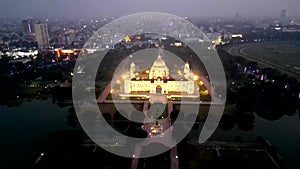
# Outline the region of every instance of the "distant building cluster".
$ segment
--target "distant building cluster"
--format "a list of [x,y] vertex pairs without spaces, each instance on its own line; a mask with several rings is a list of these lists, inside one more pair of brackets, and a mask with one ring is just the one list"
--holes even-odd
[[[100,28],[115,18],[111,17],[104,17],[96,19],[40,19],[28,18],[21,20],[2,19],[0,23],[0,55],[8,54],[6,52],[25,51],[29,52],[37,50],[48,51],[56,51],[56,49],[68,50],[81,49],[85,45],[88,53],[92,53],[104,49],[113,49],[119,47],[114,42],[119,42],[126,48],[131,48],[134,46],[151,46],[162,47],[162,42],[170,40],[169,37],[162,35],[157,35],[146,33],[142,35],[132,35],[126,36],[117,33],[112,36],[108,34],[98,34],[100,44],[96,42],[87,43],[88,39]],[[206,36],[197,40],[202,41],[211,41],[211,48],[228,43],[238,43],[287,40],[295,40],[299,39],[299,35],[291,36],[290,33],[296,34],[300,32],[300,21],[289,16],[288,9],[282,8],[274,18],[246,18],[240,13],[233,13],[232,18],[192,18],[186,17],[185,20],[191,22],[202,30]],[[178,39],[190,36],[188,32],[177,32]],[[185,45],[181,42],[174,41],[167,45],[178,47]],[[161,26],[168,28],[176,26],[173,22],[168,23],[161,23]]]

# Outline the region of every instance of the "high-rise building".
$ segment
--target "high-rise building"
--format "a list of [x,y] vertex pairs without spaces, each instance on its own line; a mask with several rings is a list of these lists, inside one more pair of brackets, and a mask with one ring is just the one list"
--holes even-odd
[[33,19],[29,18],[30,19],[26,19],[22,20],[22,25],[24,37],[25,36],[31,35],[35,33],[34,27],[34,23]]
[[286,19],[287,9],[285,8],[284,7],[281,11],[280,15],[281,19]]
[[39,23],[35,24],[36,41],[37,41],[39,49],[46,49],[50,47],[49,40],[48,27],[46,23]]
[[283,26],[290,24],[289,23],[287,16],[287,9],[285,8],[283,8],[280,13],[280,21]]

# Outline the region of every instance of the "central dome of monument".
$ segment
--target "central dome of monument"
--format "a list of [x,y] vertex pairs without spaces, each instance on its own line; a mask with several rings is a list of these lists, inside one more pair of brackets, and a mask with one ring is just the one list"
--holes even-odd
[[152,66],[154,68],[158,68],[167,67],[166,63],[165,62],[161,57],[161,55],[158,55],[158,57],[154,62]]

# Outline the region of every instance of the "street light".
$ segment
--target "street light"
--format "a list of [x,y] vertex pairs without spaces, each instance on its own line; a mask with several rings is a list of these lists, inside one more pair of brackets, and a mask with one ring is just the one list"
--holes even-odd
[[193,78],[194,81],[198,80],[200,78],[196,75],[194,75]]

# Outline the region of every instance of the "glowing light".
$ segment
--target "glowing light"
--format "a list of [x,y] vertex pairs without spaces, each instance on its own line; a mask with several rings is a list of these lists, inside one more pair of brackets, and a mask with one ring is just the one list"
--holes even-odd
[[288,82],[285,86],[285,88],[286,90],[289,86]]
[[196,75],[194,75],[193,78],[194,81],[198,80],[200,78]]
[[204,84],[203,81],[200,81],[199,84],[200,85],[202,86]]
[[260,80],[262,80],[260,81],[264,80],[264,75],[262,75]]
[[208,90],[204,90],[206,91],[200,91],[200,94],[204,95],[208,95],[209,94]]
[[123,80],[127,79],[128,76],[125,74],[126,75],[122,75],[122,78]]
[[219,36],[215,41],[215,45],[220,45],[222,42],[222,36]]
[[182,46],[182,43],[178,42],[173,44],[175,45],[174,46],[178,47]]
[[275,30],[280,31],[281,29],[281,27],[275,27]]
[[243,38],[243,35],[241,34],[234,34],[230,37],[235,38]]
[[131,39],[128,35],[124,38],[125,42],[131,42]]

